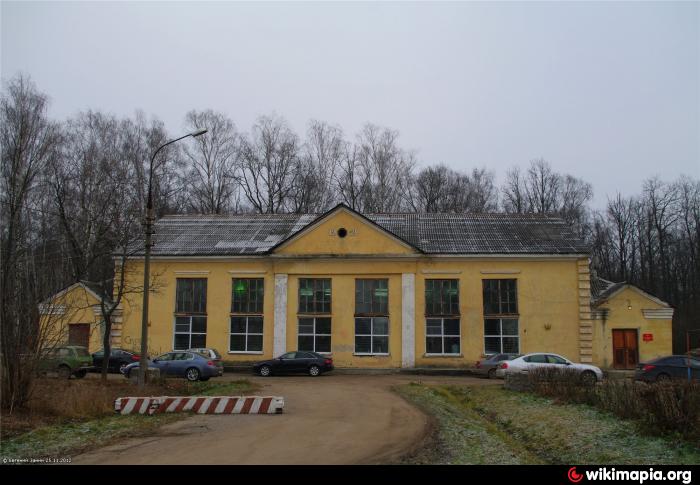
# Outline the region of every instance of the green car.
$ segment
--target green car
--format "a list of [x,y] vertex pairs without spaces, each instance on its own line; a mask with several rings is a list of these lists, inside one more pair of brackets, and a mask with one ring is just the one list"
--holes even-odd
[[51,350],[44,359],[42,359],[39,365],[39,370],[44,373],[49,372],[58,372],[59,377],[66,379],[73,375],[77,378],[83,378],[93,367],[93,360],[91,355],[85,347],[79,346],[61,346]]

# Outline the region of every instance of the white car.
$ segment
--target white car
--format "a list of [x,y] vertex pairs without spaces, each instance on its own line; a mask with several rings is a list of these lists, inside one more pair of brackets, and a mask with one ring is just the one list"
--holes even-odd
[[603,380],[603,372],[596,366],[585,364],[575,363],[557,354],[549,353],[530,353],[515,359],[501,363],[495,376],[503,378],[508,374],[525,374],[532,370],[541,368],[564,369],[574,370],[580,373],[582,380],[592,383]]

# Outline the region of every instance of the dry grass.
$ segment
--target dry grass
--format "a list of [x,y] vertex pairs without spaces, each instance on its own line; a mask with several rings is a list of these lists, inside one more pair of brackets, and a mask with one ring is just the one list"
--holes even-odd
[[587,404],[612,413],[622,418],[634,420],[643,424],[643,428],[655,434],[675,433],[689,441],[700,441],[700,383],[683,381],[647,384],[625,380],[607,380],[595,386],[582,385],[579,376],[574,372],[564,372],[553,369],[539,369],[530,373],[528,379],[532,392],[561,402]]
[[122,378],[111,378],[104,384],[98,377],[92,375],[82,380],[69,380],[42,378],[35,381],[31,399],[26,409],[9,414],[1,413],[0,426],[3,440],[44,426],[83,421],[114,415],[114,402],[116,398],[129,396],[180,395],[189,395],[197,393],[208,393],[212,391],[224,394],[229,391],[247,391],[253,389],[248,381],[192,383],[179,379],[171,379],[156,383],[150,384],[143,388],[134,385]]

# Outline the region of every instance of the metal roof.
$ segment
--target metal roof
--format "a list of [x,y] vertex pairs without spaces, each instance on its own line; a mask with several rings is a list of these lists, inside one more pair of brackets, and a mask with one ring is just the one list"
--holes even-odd
[[[514,214],[360,214],[391,234],[403,240],[425,254],[584,254],[590,251],[584,241],[577,237],[563,220],[549,216]],[[340,207],[353,211],[345,206],[339,206],[324,214],[249,214],[218,216],[201,215],[191,216],[166,216],[156,222],[152,255],[157,256],[201,256],[262,255],[270,253],[273,248],[314,222],[328,216]]]

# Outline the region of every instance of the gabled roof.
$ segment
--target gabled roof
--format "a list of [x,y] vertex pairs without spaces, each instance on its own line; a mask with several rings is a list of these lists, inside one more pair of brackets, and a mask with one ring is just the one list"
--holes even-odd
[[396,240],[401,244],[418,252],[423,252],[420,248],[405,240],[400,236],[392,232],[384,226],[378,224],[373,220],[349,207],[344,204],[339,204],[319,216],[304,227],[288,236],[270,249],[269,252],[273,252],[292,240],[297,238],[310,231],[332,215],[341,211],[345,211],[365,222],[391,238]]
[[599,277],[591,277],[591,293],[593,306],[599,305],[609,300],[623,290],[629,288],[661,306],[671,308],[671,305],[655,296],[628,282],[612,282]]
[[590,250],[587,244],[575,234],[562,219],[547,216],[526,214],[435,214],[398,213],[390,214],[360,214],[342,204],[321,215],[305,214],[178,215],[164,217],[155,223],[154,246],[151,253],[155,256],[238,256],[271,254],[276,247],[318,221],[341,208],[351,211],[373,224],[383,231],[423,253],[439,255],[501,254],[546,255],[588,254]]
[[[103,292],[99,286],[95,283],[83,280],[81,280],[66,287],[56,293],[41,303],[44,304],[50,304],[59,298],[77,288],[81,288],[88,294],[98,301],[101,301]],[[108,297],[106,301],[110,301]]]

